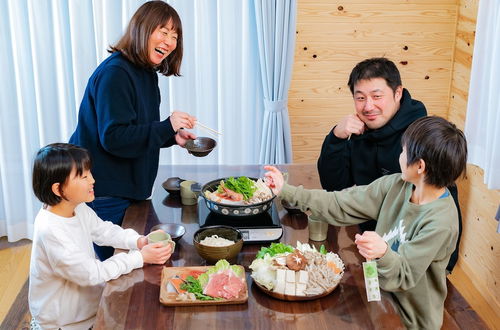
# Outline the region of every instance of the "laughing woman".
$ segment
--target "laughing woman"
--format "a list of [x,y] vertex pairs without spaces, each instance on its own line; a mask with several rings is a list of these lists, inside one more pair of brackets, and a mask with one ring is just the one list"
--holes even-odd
[[[100,64],[89,79],[79,111],[77,127],[69,142],[90,150],[94,165],[93,174],[96,180],[95,191],[96,200],[89,204],[101,219],[121,225],[126,210],[132,202],[146,199],[150,196],[158,168],[160,148],[169,147],[175,144],[183,147],[188,140],[196,138],[193,134],[180,128],[193,128],[196,118],[186,113],[175,111],[166,120],[160,120],[160,94],[157,71],[166,76],[180,76],[180,68],[183,54],[181,21],[176,10],[163,1],[151,1],[142,5],[133,16],[124,34],[119,41],[108,50],[112,54]],[[95,246],[99,258],[104,261],[113,254],[113,248]]]

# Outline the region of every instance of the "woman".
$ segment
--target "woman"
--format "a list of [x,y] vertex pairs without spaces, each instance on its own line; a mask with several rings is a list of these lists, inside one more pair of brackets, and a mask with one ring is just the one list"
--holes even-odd
[[[89,149],[94,164],[93,173],[97,183],[94,188],[96,200],[88,205],[103,219],[121,225],[127,207],[135,200],[144,200],[150,196],[158,168],[160,148],[175,145],[184,146],[187,140],[197,138],[193,134],[180,128],[193,128],[196,118],[186,113],[174,111],[166,120],[160,121],[159,111],[160,99],[157,71],[166,76],[180,76],[179,72],[183,54],[181,21],[175,9],[163,1],[151,1],[142,5],[133,16],[124,34],[116,45],[109,47],[110,56],[100,64],[90,78],[79,111],[77,128],[70,139],[70,143]],[[113,254],[113,249],[109,247],[95,247],[100,260],[105,260]]]

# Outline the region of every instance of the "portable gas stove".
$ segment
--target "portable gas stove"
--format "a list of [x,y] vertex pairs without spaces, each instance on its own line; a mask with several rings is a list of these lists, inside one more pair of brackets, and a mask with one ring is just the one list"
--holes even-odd
[[199,225],[202,227],[217,225],[225,225],[234,227],[240,230],[243,236],[244,244],[253,244],[279,241],[283,234],[283,229],[280,222],[280,218],[274,202],[269,210],[256,215],[242,216],[238,216],[224,215],[213,212],[208,209],[202,197],[199,198],[198,205]]

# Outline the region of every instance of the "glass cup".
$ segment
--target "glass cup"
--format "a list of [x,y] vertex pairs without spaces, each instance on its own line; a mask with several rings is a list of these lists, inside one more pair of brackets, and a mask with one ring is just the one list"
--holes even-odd
[[328,223],[323,221],[317,220],[313,218],[310,216],[308,216],[309,239],[313,241],[322,241],[326,240],[328,231]]

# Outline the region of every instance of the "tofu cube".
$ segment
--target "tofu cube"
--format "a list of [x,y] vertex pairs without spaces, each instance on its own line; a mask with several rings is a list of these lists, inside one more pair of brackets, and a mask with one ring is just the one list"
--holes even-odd
[[296,286],[296,295],[299,296],[305,296],[305,294],[306,284],[297,283]]
[[299,271],[299,277],[297,283],[307,284],[308,280],[308,273],[309,272],[303,270]]
[[276,286],[273,290],[273,291],[277,293],[284,294],[285,292],[285,282],[278,282]]
[[286,285],[285,290],[285,294],[288,295],[292,295],[294,296],[296,291],[295,288],[295,283],[291,283],[287,282]]
[[277,269],[276,272],[276,277],[277,283],[278,283],[282,282],[284,285],[285,281],[286,271],[285,269]]
[[284,269],[277,269],[276,274],[277,278],[276,282],[276,286],[273,291],[279,293],[284,294],[285,290],[285,284],[286,274],[286,270]]
[[295,271],[291,270],[286,270],[286,282],[291,283],[295,283]]

